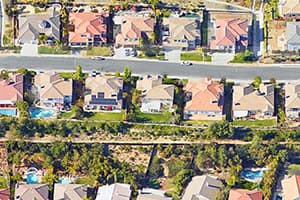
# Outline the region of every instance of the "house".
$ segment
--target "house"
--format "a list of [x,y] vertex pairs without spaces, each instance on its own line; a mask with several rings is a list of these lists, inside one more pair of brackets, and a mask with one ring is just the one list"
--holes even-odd
[[188,185],[183,195],[183,196],[182,200],[196,200],[194,199],[201,200],[215,200],[217,195],[221,190],[222,186],[222,182],[214,177],[206,175],[201,175],[203,176],[197,176],[193,177],[191,181]]
[[109,185],[105,185],[98,188],[97,197],[96,195],[96,200],[130,200],[131,198],[131,192],[130,185],[126,184],[118,183],[114,183],[116,184]]
[[46,43],[52,44],[55,41],[60,41],[61,34],[60,33],[61,22],[60,19],[60,13],[54,5],[53,8],[49,8],[47,12],[40,13],[34,14],[23,14],[19,15],[18,22],[19,20],[18,27],[19,32],[17,40],[18,44],[22,45],[23,44],[39,44],[39,38],[42,34],[48,37]]
[[49,189],[47,184],[16,184],[15,193],[15,200],[33,200],[31,199],[38,200],[46,200],[50,199],[48,197]]
[[163,112],[161,111],[167,110],[171,111],[173,106],[174,96],[174,92],[175,86],[173,85],[162,84],[162,78],[159,76],[154,76],[146,75],[148,76],[141,77],[137,82],[137,89],[142,91],[142,101],[141,112],[152,113]]
[[300,17],[300,4],[299,0],[280,0],[278,4],[279,15],[283,17]]
[[291,119],[295,119],[300,118],[300,83],[287,83],[285,86],[285,112],[287,117]]
[[[299,51],[300,49],[300,22],[287,22],[286,29],[286,34],[287,50],[290,51]],[[300,5],[299,6],[300,8]]]
[[140,16],[136,17],[132,16],[122,16],[124,17],[116,16],[118,17],[114,19],[115,24],[120,22],[120,31],[121,32],[116,35],[115,44],[117,47],[129,47],[133,48],[138,46],[140,43],[140,39],[149,39],[153,33],[154,31],[154,19],[149,17],[144,17]]
[[263,199],[263,195],[262,192],[254,190],[238,189],[231,189],[229,195],[229,200],[261,200]]
[[200,25],[200,20],[197,18],[178,17],[174,17],[172,18],[164,18],[163,21],[163,29],[162,33],[163,41],[163,46],[168,47],[174,47],[179,48],[182,50],[194,50],[198,44],[199,46],[201,41],[200,38],[201,38]]
[[188,82],[184,88],[186,104],[184,110],[184,118],[194,120],[221,120],[224,115],[224,85],[212,80],[208,78],[204,81],[194,82]]
[[232,108],[233,112],[233,118],[237,118],[252,117],[258,119],[271,118],[274,114],[274,103],[275,99],[274,92],[274,84],[260,84],[259,89],[255,89],[252,84],[239,83],[233,86],[233,104]]
[[103,14],[96,13],[90,12],[84,12],[82,13],[70,13],[69,20],[69,28],[68,26],[69,34],[69,45],[72,47],[78,47],[95,46],[103,44],[106,44],[107,40],[107,16]]
[[123,100],[122,96],[123,90],[123,79],[119,77],[98,75],[94,77],[88,77],[85,82],[86,92],[85,90],[84,103],[84,109],[87,111],[121,111],[122,109]]
[[246,49],[248,45],[248,20],[246,19],[240,20],[242,19],[216,19],[214,22],[214,34],[211,39],[209,43],[209,48],[212,49],[230,51],[234,53],[237,52],[242,51]]
[[292,200],[299,199],[300,197],[300,175],[294,175],[288,178],[283,179],[281,182],[283,190],[282,191],[283,200]]
[[88,188],[87,185],[79,184],[54,184],[54,200],[81,200],[85,198],[87,198],[87,192]]
[[150,188],[143,188],[143,189],[139,191],[139,195],[137,196],[137,200],[172,200],[172,198],[166,196],[164,191]]
[[0,77],[0,114],[10,115],[15,116],[17,115],[16,103],[19,99],[21,101],[23,100],[23,96],[24,78],[22,74],[18,73],[9,73],[7,79],[1,79]]
[[57,108],[61,109],[67,106],[69,108],[73,101],[73,83],[72,79],[65,79],[60,76],[59,73],[55,72],[47,72],[45,73],[40,73],[36,75],[34,80],[34,84],[37,89],[38,93],[37,96],[39,97],[40,103],[41,106],[53,108]]
[[10,193],[9,189],[0,189],[0,200],[9,200],[10,198]]

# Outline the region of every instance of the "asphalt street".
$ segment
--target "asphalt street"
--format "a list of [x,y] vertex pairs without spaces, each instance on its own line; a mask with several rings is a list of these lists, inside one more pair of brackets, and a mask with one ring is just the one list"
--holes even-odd
[[101,72],[114,72],[118,71],[122,72],[125,66],[129,66],[131,69],[133,74],[165,74],[178,77],[194,79],[208,77],[216,78],[218,79],[223,77],[234,80],[252,80],[254,76],[258,75],[267,80],[273,77],[278,80],[296,80],[300,79],[300,67],[294,66],[250,66],[236,65],[232,66],[226,65],[200,64],[195,64],[192,66],[182,66],[178,63],[171,63],[164,61],[148,61],[107,59],[102,61],[98,60],[92,60],[88,58],[62,57],[34,57],[12,56],[0,56],[0,69],[14,69],[24,67],[35,70],[40,71],[54,70],[59,71],[68,71],[75,70],[77,65],[80,64],[84,71],[88,71],[97,70]]

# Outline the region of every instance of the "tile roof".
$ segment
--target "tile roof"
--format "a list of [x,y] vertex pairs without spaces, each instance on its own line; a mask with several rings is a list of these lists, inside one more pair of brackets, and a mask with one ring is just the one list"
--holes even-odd
[[18,41],[22,43],[28,43],[32,41],[33,40],[38,40],[40,35],[38,34],[43,33],[48,36],[52,37],[56,40],[60,40],[60,15],[58,11],[57,12],[55,8],[51,8],[48,12],[44,13],[30,14],[23,14],[19,16],[19,28],[18,26],[19,32]]
[[188,185],[184,193],[182,200],[192,200],[197,199],[202,200],[206,199],[207,200],[214,200],[221,189],[223,185],[221,181],[213,177],[205,175],[201,175],[203,176],[197,176],[193,177],[191,182]]
[[294,175],[290,177],[282,180],[281,182],[283,190],[283,199],[286,200],[296,200],[294,199],[300,198],[300,175]]
[[215,40],[210,41],[210,48],[214,49],[218,46],[226,46],[231,45],[229,46],[234,46],[236,45],[236,41],[241,41],[242,45],[246,47],[247,47],[248,43],[248,40],[243,38],[242,40],[241,35],[247,35],[248,33],[248,21],[247,19],[243,20],[239,19],[217,19],[215,22],[216,29],[215,32]]
[[281,15],[282,15],[299,14],[300,12],[300,1],[298,0],[282,0],[279,4],[280,11]]
[[229,195],[229,200],[262,200],[263,195],[262,192],[253,190],[239,189],[231,189]]
[[79,184],[55,184],[54,187],[54,200],[62,200],[66,199],[75,200],[82,200],[82,199],[87,197],[87,185]]
[[15,196],[15,198],[20,197],[17,199],[22,200],[33,200],[31,199],[40,200],[48,200],[48,185],[46,184],[19,184],[21,185],[16,185]]
[[98,188],[98,190],[96,200],[129,200],[131,197],[131,192],[130,185],[126,184],[118,183],[115,184],[102,186]]
[[148,75],[141,77],[138,81],[137,79],[136,85],[136,89],[143,91],[147,91],[152,88],[154,87],[162,84],[162,78],[158,76],[155,76]]
[[285,85],[285,107],[288,108],[300,108],[300,83],[294,84],[289,83]]
[[154,19],[153,19],[149,17],[135,17],[129,16],[131,17],[124,17],[122,18],[121,31],[116,37],[116,43],[119,44],[123,45],[128,43],[129,44],[139,44],[139,40],[138,39],[142,38],[142,33],[149,34],[153,32],[154,30]]
[[[185,110],[189,110],[196,111],[194,110],[209,111],[223,111],[224,101],[222,93],[224,92],[224,88],[223,84],[220,84],[212,80],[205,80],[207,81],[193,82],[188,82],[184,89],[186,93],[191,93],[192,97],[190,101],[186,102]],[[215,102],[217,103],[212,103]]]
[[105,37],[102,35],[106,35],[107,30],[106,20],[106,16],[103,14],[96,13],[90,12],[85,12],[81,13],[71,13],[69,17],[70,24],[73,24],[75,28],[74,31],[69,31],[69,41],[70,43],[83,42],[87,42],[89,38],[93,38],[95,34],[96,35],[100,35],[102,42],[106,42],[106,36]]
[[10,73],[9,76],[10,77],[6,80],[0,79],[0,100],[5,100],[12,101],[23,100],[23,75],[21,74]]
[[[287,43],[295,43],[300,45],[300,22],[287,22],[286,29],[286,39]],[[299,47],[300,49],[300,46]]]
[[0,200],[9,200],[10,198],[10,193],[9,189],[0,189]]
[[152,88],[148,90],[144,97],[142,98],[149,99],[173,99],[174,97],[174,92],[175,86],[173,85],[162,84],[164,85],[159,85]]

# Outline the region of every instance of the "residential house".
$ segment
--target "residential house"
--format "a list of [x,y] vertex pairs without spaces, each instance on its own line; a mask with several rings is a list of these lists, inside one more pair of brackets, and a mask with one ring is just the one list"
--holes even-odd
[[9,200],[10,198],[10,190],[8,189],[0,189],[0,200]]
[[279,14],[280,16],[285,17],[300,17],[300,4],[299,0],[280,0],[278,4]]
[[69,34],[69,45],[72,47],[78,47],[95,46],[99,45],[104,44],[107,42],[107,16],[104,14],[89,12],[85,12],[81,13],[70,13],[69,20],[69,28],[68,26]]
[[131,192],[130,185],[126,184],[118,183],[114,183],[116,184],[109,185],[105,185],[98,188],[97,197],[96,195],[96,200],[130,200],[131,198]]
[[242,84],[237,84],[233,86],[233,104],[232,108],[233,112],[233,118],[253,117],[257,119],[261,119],[273,117],[274,113],[274,103],[275,99],[274,92],[274,84],[260,84],[259,89],[255,89],[252,84],[248,84],[240,83]]
[[70,107],[73,101],[73,83],[72,79],[65,79],[60,76],[59,73],[55,72],[47,72],[45,73],[40,73],[35,76],[34,84],[37,89],[38,93],[37,95],[40,101],[40,105],[45,107],[56,108],[61,109],[65,107]]
[[292,177],[286,178],[281,181],[282,187],[283,200],[295,200],[300,198],[300,175],[293,175]]
[[173,106],[174,96],[174,91],[175,87],[174,85],[162,84],[162,78],[159,76],[153,77],[149,75],[142,77],[137,81],[137,89],[142,91],[142,101],[141,112],[151,113],[164,112],[162,111],[167,110],[171,111]]
[[144,17],[140,16],[136,17],[132,16],[117,16],[114,20],[115,24],[120,22],[120,31],[121,32],[116,35],[115,44],[117,47],[129,47],[133,48],[138,46],[140,44],[140,40],[143,39],[149,39],[154,32],[154,19],[149,17]]
[[229,200],[261,200],[263,199],[263,195],[262,192],[254,190],[238,189],[231,189],[229,195]]
[[54,184],[54,200],[81,200],[85,198],[87,198],[87,192],[88,188],[87,185],[79,184]]
[[221,181],[214,177],[206,175],[201,175],[203,176],[197,176],[193,177],[191,181],[188,185],[183,195],[183,196],[182,200],[196,200],[194,199],[201,200],[215,200],[222,187],[223,186]]
[[123,97],[122,99],[123,87],[123,79],[119,77],[98,75],[94,77],[88,77],[85,82],[86,92],[85,91],[84,101],[84,105],[85,103],[84,109],[87,111],[121,111],[122,109]]
[[224,85],[213,80],[208,78],[204,81],[194,82],[188,82],[184,88],[185,93],[185,97],[186,103],[184,111],[184,118],[194,120],[221,120],[224,115]]
[[[9,73],[7,79],[1,79],[0,77],[0,114],[4,114],[16,116],[17,114],[16,103],[19,99],[21,101],[23,100],[23,96],[24,78],[22,74],[16,73]],[[9,108],[9,113],[8,111]]]
[[201,41],[200,38],[201,38],[200,25],[200,20],[197,18],[178,17],[174,17],[172,18],[164,18],[163,21],[163,29],[162,33],[163,39],[163,46],[166,47],[174,47],[179,48],[182,50],[194,50],[198,44],[199,46]]
[[248,23],[249,23],[247,19],[216,19],[214,23],[214,34],[210,40],[209,43],[209,48],[212,49],[230,51],[234,53],[237,52],[242,51],[246,49],[248,45]]
[[39,44],[39,40],[40,36],[44,35],[48,37],[46,43],[52,44],[55,41],[60,41],[61,34],[60,33],[61,24],[60,19],[60,13],[57,7],[53,6],[53,8],[49,8],[47,12],[45,12],[34,14],[23,14],[19,15],[18,22],[18,28],[19,32],[17,40],[18,44]]
[[38,200],[47,200],[49,199],[48,195],[49,191],[48,185],[46,184],[16,184],[15,193],[15,200],[33,200],[31,199]]
[[139,195],[137,196],[137,200],[172,200],[172,197],[168,197],[165,195],[165,191],[149,188],[143,188],[140,192],[139,190]]
[[[286,30],[286,34],[287,50],[290,51],[299,51],[300,49],[300,22],[287,22]],[[300,8],[300,5],[299,6]]]
[[300,83],[287,83],[285,86],[285,112],[287,117],[291,119],[293,119],[300,118]]

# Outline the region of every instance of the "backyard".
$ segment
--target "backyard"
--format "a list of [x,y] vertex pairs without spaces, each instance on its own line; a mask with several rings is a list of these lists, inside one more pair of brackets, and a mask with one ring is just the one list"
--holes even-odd
[[232,122],[232,125],[235,126],[241,126],[253,128],[254,127],[266,127],[270,126],[268,127],[276,126],[276,119],[266,119],[264,120],[236,120]]

